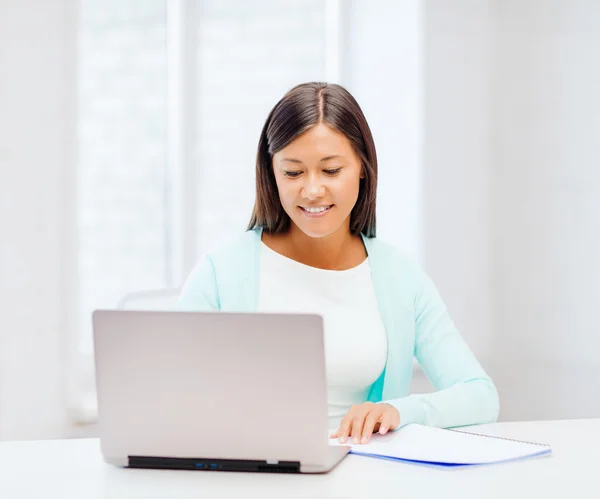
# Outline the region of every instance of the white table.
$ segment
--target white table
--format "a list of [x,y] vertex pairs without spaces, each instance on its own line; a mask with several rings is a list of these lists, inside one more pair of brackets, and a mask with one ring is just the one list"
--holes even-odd
[[577,498],[600,497],[600,419],[504,423],[471,427],[475,432],[552,444],[553,456],[504,464],[448,470],[350,455],[330,473],[321,475],[301,475],[187,471],[142,470],[119,468],[104,464],[99,451],[99,443],[97,439],[18,442],[0,442],[0,499],[56,497],[67,499],[205,498],[230,497],[234,498],[255,497],[280,499],[295,498],[433,498],[452,497],[486,499],[499,497],[503,499],[561,497]]

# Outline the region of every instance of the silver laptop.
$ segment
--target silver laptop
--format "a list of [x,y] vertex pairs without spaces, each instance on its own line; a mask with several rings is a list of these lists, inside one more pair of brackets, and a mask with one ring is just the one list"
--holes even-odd
[[327,422],[327,401],[322,318],[317,315],[205,312],[97,310],[92,314],[101,448],[105,461],[116,465],[137,468],[314,473],[330,471],[349,452],[349,446],[329,445]]

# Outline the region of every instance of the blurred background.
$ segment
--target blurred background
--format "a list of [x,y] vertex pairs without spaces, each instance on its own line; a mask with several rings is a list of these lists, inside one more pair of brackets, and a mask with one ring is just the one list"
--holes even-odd
[[[254,162],[258,136],[269,110],[289,88],[304,81],[323,80],[342,84],[357,98],[371,126],[379,155],[378,235],[413,256],[434,279],[459,329],[501,391],[501,421],[600,417],[600,129],[600,1],[587,0],[0,0],[0,440],[95,436],[96,422],[90,315],[95,308],[115,308],[131,293],[178,289],[199,256],[245,230],[254,198]],[[414,391],[429,391],[427,379],[416,369]]]

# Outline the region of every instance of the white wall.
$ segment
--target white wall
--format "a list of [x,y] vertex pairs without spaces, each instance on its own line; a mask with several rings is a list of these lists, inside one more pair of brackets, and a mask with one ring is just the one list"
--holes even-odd
[[495,4],[494,95],[494,234],[496,291],[495,372],[501,387],[506,419],[566,418],[600,416],[600,334],[600,320],[597,313],[600,301],[600,3],[593,0],[528,0],[497,0]]
[[490,71],[493,64],[490,58],[490,15],[489,2],[485,0],[463,0],[459,2],[427,1],[425,9],[425,143],[423,169],[423,253],[424,265],[436,284],[457,326],[474,352],[487,369],[491,361],[491,347],[494,333],[493,312],[491,218],[491,177],[492,173],[490,123],[491,118]]
[[72,172],[74,161],[73,139],[75,46],[73,42],[74,33],[75,1],[40,2],[35,0],[1,0],[0,9],[0,318],[0,439],[47,438],[68,433],[64,392],[66,348],[66,317],[63,299],[70,293],[63,271],[70,255],[65,250],[64,232],[69,198],[68,184],[61,177]]
[[505,0],[446,2],[430,0],[426,4],[426,90],[424,197],[424,263],[438,285],[460,329],[497,384],[501,395],[501,420],[520,420],[600,416],[600,364],[595,360],[600,346],[600,321],[593,313],[600,300],[600,156],[598,149],[600,134],[600,3],[592,1]]

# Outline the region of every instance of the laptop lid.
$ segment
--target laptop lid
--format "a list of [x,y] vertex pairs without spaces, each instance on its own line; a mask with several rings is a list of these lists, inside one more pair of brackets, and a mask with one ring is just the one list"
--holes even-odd
[[130,456],[282,461],[321,462],[327,442],[327,402],[322,318],[318,315],[250,313],[98,310],[93,313],[93,323],[100,436],[103,454],[108,461],[121,462]]

